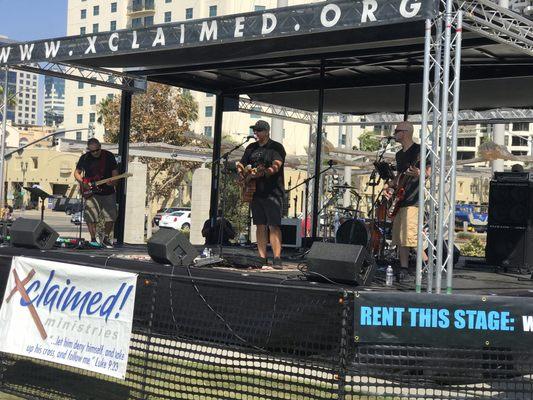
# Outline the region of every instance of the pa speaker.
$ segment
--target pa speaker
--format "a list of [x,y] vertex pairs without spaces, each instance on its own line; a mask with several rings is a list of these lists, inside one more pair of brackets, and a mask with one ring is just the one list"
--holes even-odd
[[503,267],[507,269],[529,270],[533,263],[533,232],[526,227],[497,227],[489,226],[487,230],[487,240],[485,252],[487,264]]
[[533,217],[533,186],[528,182],[516,182],[496,181],[492,180],[490,184],[489,197],[488,222],[488,226],[499,226],[520,227],[531,226]]
[[156,262],[164,264],[170,264],[174,266],[189,266],[198,255],[197,251],[185,236],[177,230],[169,228],[160,228],[149,240],[147,244],[148,252],[149,256]]
[[348,283],[362,285],[367,285],[371,283],[375,272],[375,266],[373,258],[366,250],[364,246],[358,245],[320,242],[314,242],[307,256],[307,264],[311,279],[326,280],[342,283]]
[[46,250],[51,249],[59,236],[58,233],[43,221],[33,219],[17,218],[13,223],[10,230],[11,244],[16,247],[37,248],[37,249]]

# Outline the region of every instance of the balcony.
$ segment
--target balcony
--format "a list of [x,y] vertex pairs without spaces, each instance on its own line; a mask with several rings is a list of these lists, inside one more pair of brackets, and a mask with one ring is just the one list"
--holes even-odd
[[133,0],[127,8],[128,16],[135,15],[135,16],[143,14],[151,14],[155,13],[155,4],[154,0]]

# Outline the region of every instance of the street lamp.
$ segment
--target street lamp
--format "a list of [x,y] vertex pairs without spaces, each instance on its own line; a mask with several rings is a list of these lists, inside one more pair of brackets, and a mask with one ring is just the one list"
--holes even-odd
[[[25,175],[28,169],[28,162],[25,162],[21,161],[20,166],[21,164],[22,178],[22,183],[21,192],[22,192],[25,185],[24,183],[25,179]],[[25,208],[24,203],[25,205],[24,199],[24,195],[22,195],[22,206],[23,210]]]

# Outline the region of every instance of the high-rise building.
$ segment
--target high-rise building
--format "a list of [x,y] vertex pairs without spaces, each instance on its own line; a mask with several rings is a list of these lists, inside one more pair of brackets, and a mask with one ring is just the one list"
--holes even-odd
[[44,79],[45,84],[44,103],[44,113],[45,125],[50,126],[58,126],[62,125],[64,119],[65,91],[65,80],[57,77],[46,75]]
[[[8,104],[8,120],[12,121],[14,125],[38,125],[37,112],[39,98],[38,91],[38,74],[19,71],[10,71],[8,74],[8,93],[9,97]],[[11,42],[11,40],[4,36],[0,36],[0,45]],[[2,70],[0,73],[0,84],[3,88],[5,80],[5,74]],[[12,103],[14,99],[15,104]]]
[[[76,35],[120,29],[127,29],[180,21],[274,8],[278,6],[278,0],[118,0],[114,1],[104,0],[68,0],[68,18],[67,35]],[[97,106],[104,98],[119,93],[115,90],[67,80],[65,88],[65,116],[64,125],[65,129],[81,129],[65,135],[70,138],[84,140],[88,137],[89,132],[94,132],[95,136],[102,138],[104,133],[104,127],[97,122]],[[191,127],[194,132],[209,136],[213,136],[214,122],[215,96],[207,93],[191,92],[199,106],[198,119]],[[249,128],[260,116],[234,112],[224,114],[223,134],[228,135],[245,136],[249,134]],[[301,138],[293,138],[296,131],[308,135],[308,125],[285,121],[282,134],[287,138],[288,154],[302,153],[306,141]],[[288,0],[287,4],[292,5],[316,2],[316,0]],[[86,130],[92,126],[95,130]]]

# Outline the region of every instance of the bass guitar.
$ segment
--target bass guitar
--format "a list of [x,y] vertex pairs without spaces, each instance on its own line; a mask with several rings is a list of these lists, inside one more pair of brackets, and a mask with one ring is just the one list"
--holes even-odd
[[131,173],[124,173],[119,175],[108,178],[96,180],[99,178],[84,178],[81,187],[81,194],[85,199],[89,198],[93,195],[102,191],[101,185],[117,180],[130,177],[134,174]]

